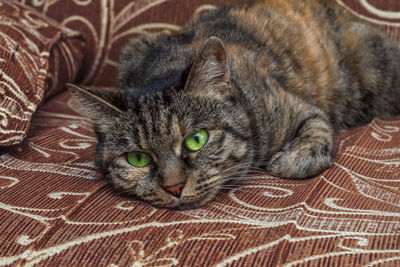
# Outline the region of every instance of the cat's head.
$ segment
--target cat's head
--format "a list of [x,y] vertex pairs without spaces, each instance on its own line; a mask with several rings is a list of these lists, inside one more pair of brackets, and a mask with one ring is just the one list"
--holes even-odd
[[127,100],[121,91],[110,91],[88,89],[69,84],[70,91],[82,104],[83,111],[95,122],[95,129],[99,139],[96,156],[96,163],[117,188],[135,195],[141,199],[156,206],[175,208],[193,208],[204,204],[213,198],[227,181],[240,175],[249,165],[252,159],[252,154],[249,141],[251,137],[250,123],[243,107],[238,100],[237,90],[230,84],[226,52],[221,40],[211,37],[203,46],[192,65],[185,87],[180,89],[168,88],[147,94],[141,94],[134,98]]

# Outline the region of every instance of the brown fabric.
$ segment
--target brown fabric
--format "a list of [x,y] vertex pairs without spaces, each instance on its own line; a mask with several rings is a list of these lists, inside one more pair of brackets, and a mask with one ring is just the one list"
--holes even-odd
[[337,140],[337,157],[335,166],[316,178],[305,180],[287,180],[265,176],[254,176],[240,189],[221,192],[213,202],[199,209],[184,211],[157,209],[113,190],[93,166],[93,156],[96,142],[88,120],[77,115],[70,109],[75,105],[66,92],[43,105],[33,120],[30,138],[15,148],[4,150],[0,158],[0,265],[5,264],[74,265],[81,264],[109,266],[145,265],[190,266],[234,265],[271,266],[287,264],[286,266],[334,266],[363,265],[400,266],[400,117],[387,121],[375,120],[366,126],[344,132]]
[[0,146],[6,146],[20,143],[26,135],[29,128],[31,118],[37,107],[44,98],[52,95],[64,89],[65,82],[73,80],[77,72],[82,56],[83,42],[78,38],[78,34],[65,28],[51,20],[47,19],[37,12],[13,2],[0,0],[0,131]]
[[396,0],[334,0],[339,4],[363,20],[383,29],[389,37],[396,41],[400,42],[400,1]]

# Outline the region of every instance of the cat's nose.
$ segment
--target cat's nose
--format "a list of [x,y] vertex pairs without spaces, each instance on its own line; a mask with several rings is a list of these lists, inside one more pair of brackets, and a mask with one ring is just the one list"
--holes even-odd
[[170,186],[164,186],[164,188],[165,190],[173,195],[178,198],[180,197],[182,190],[185,185],[185,182],[181,182]]

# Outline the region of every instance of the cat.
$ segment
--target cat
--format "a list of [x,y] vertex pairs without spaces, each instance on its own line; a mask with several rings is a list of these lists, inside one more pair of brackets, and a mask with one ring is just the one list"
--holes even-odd
[[302,179],[315,176],[332,166],[334,157],[334,138],[340,130],[367,123],[375,117],[388,118],[400,113],[400,47],[371,26],[362,22],[330,1],[316,0],[267,0],[255,2],[227,5],[193,18],[179,32],[169,35],[144,34],[130,41],[123,50],[120,57],[118,90],[96,90],[74,85],[68,85],[71,92],[82,104],[83,111],[94,121],[98,142],[95,162],[116,187],[158,207],[179,209],[196,208],[209,202],[227,183],[244,180],[254,171],[263,170],[277,177]]

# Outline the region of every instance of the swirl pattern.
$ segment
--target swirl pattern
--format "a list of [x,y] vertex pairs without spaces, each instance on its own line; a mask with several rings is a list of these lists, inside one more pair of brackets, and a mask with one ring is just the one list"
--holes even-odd
[[20,143],[25,137],[29,128],[31,118],[41,101],[63,90],[65,82],[74,79],[82,57],[81,51],[83,44],[79,38],[79,34],[43,17],[39,13],[15,3],[0,0],[0,121],[0,146],[7,146]]
[[363,20],[382,28],[386,32],[388,36],[395,40],[400,41],[400,2],[395,0],[382,1],[378,0],[335,0],[338,4],[342,6]]

